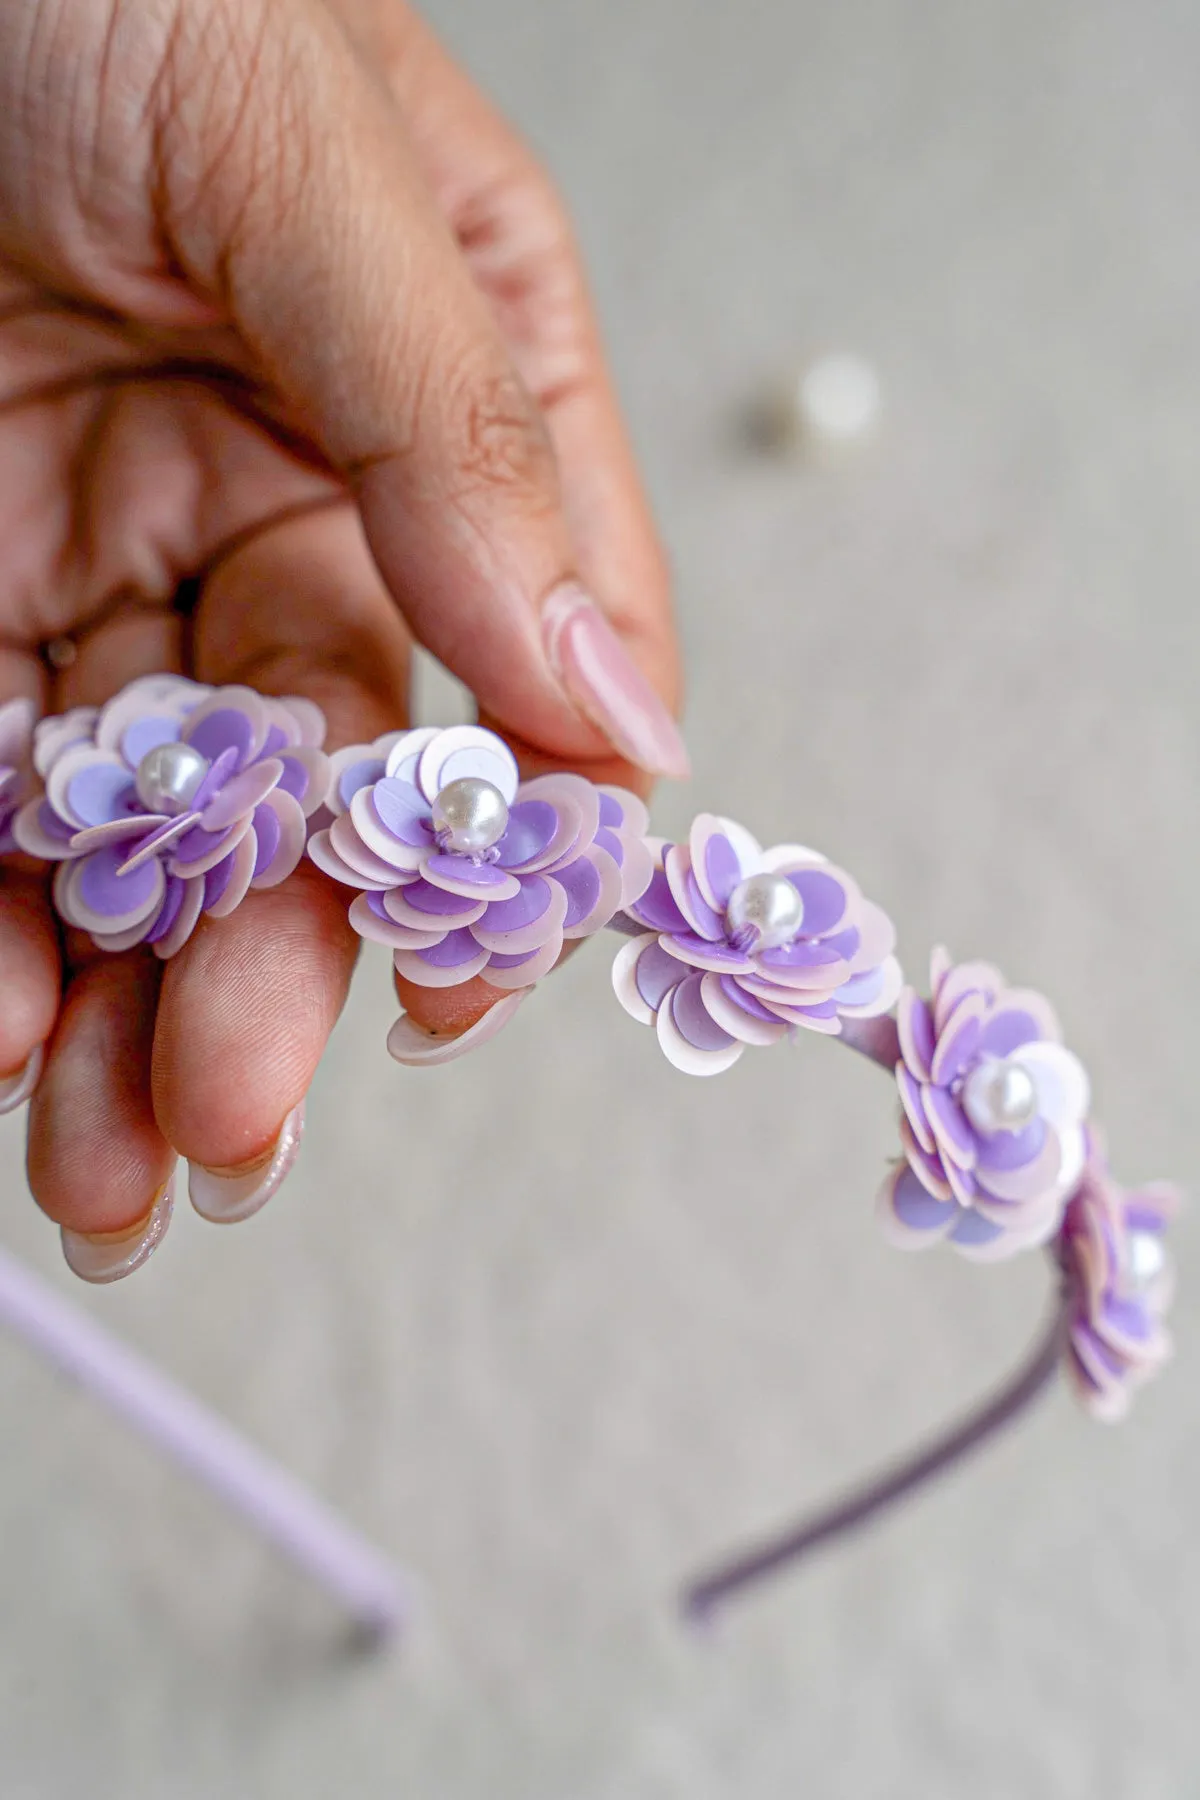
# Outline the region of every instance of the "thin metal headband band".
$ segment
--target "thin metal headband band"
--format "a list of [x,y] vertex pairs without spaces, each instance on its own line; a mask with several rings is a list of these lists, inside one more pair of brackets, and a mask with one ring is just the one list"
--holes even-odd
[[793,1528],[692,1583],[684,1602],[695,1617],[873,1517],[975,1449],[1028,1407],[1061,1368],[1092,1415],[1114,1420],[1170,1353],[1164,1320],[1173,1284],[1163,1236],[1179,1197],[1166,1183],[1126,1191],[1113,1180],[1090,1108],[1090,1084],[1043,995],[1009,987],[994,966],[933,953],[927,995],[904,983],[889,917],[821,854],[793,843],[766,850],[735,821],[702,813],[682,844],[649,837],[647,810],[634,795],[559,772],[524,782],[503,740],[475,725],[403,731],[327,753],[324,720],[313,703],[161,675],[137,680],[105,705],[38,721],[25,701],[0,707],[0,853],[15,848],[55,864],[54,900],[61,917],[113,952],[146,942],[163,958],[180,951],[201,918],[228,916],[249,891],[285,881],[304,855],[355,894],[348,917],[360,936],[389,946],[398,974],[423,987],[451,987],[479,978],[497,990],[497,1003],[460,1038],[432,1038],[402,1014],[387,1039],[397,1061],[422,1067],[453,1060],[497,1033],[570,942],[610,929],[625,936],[612,976],[625,1012],[654,1031],[666,1059],[686,1074],[711,1075],[804,1029],[839,1039],[888,1072],[899,1098],[899,1153],[880,1190],[877,1213],[887,1238],[906,1250],[944,1243],[971,1260],[992,1262],[1044,1245],[1055,1267],[1055,1306],[1030,1356],[1000,1390],[937,1440]]

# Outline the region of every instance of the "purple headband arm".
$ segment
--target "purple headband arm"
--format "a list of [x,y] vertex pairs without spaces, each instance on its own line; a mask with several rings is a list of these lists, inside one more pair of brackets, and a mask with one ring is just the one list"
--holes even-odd
[[[683,1611],[696,1622],[705,1622],[716,1609],[753,1585],[795,1563],[814,1550],[855,1531],[961,1461],[1022,1414],[1049,1388],[1060,1366],[1069,1327],[1070,1296],[1060,1280],[1053,1310],[1030,1355],[1000,1389],[926,1446],[771,1539],[735,1557],[688,1585],[682,1596]],[[901,1055],[895,1018],[885,1016],[871,1019],[844,1019],[838,1041],[859,1053],[891,1075]],[[644,929],[621,915],[609,927],[626,936]]]
[[756,1583],[792,1565],[822,1545],[851,1533],[958,1463],[1019,1416],[1050,1386],[1060,1366],[1069,1320],[1065,1292],[1057,1300],[1030,1356],[991,1398],[977,1405],[961,1420],[920,1450],[764,1543],[737,1556],[686,1586],[682,1598],[683,1611],[696,1623],[706,1622],[718,1607]]

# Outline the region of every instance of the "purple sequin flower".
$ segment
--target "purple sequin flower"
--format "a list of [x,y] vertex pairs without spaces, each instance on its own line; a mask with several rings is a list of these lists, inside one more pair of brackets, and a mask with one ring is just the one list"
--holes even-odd
[[1156,1183],[1128,1192],[1114,1181],[1099,1148],[1092,1146],[1084,1176],[1066,1208],[1059,1243],[1061,1261],[1072,1288],[1072,1313],[1065,1365],[1078,1397],[1093,1417],[1116,1422],[1127,1413],[1133,1388],[1152,1377],[1171,1355],[1170,1340],[1163,1321],[1172,1299],[1173,1277],[1163,1238],[1166,1226],[1179,1207],[1179,1192],[1167,1183]]
[[744,828],[727,819],[702,814],[693,822],[687,844],[659,845],[655,874],[642,898],[627,909],[631,918],[648,929],[621,949],[613,967],[614,988],[625,1010],[640,1022],[654,1026],[667,1059],[684,1072],[709,1076],[730,1067],[748,1045],[772,1045],[796,1026],[836,1036],[843,1018],[880,1016],[893,1006],[903,978],[893,953],[896,932],[884,911],[863,897],[852,879],[813,851],[787,844],[765,852]]
[[905,988],[896,1010],[901,1056],[895,1072],[902,1104],[901,1135],[905,1159],[887,1179],[880,1197],[881,1220],[888,1237],[901,1248],[920,1248],[945,1239],[974,1260],[997,1260],[1051,1239],[1058,1227],[1066,1199],[1080,1180],[1086,1155],[1085,1122],[1090,1101],[1087,1074],[1078,1059],[1063,1046],[1056,1016],[1041,994],[1007,988],[999,971],[984,963],[953,964],[940,949],[932,957],[930,1003]]
[[267,698],[241,686],[210,689],[178,676],[160,675],[134,681],[100,709],[82,709],[41,722],[35,733],[34,760],[46,791],[22,807],[13,826],[19,846],[31,854],[57,862],[54,901],[64,921],[88,932],[103,949],[118,950],[146,941],[165,959],[186,942],[202,912],[219,918],[233,911],[249,889],[275,886],[294,870],[303,852],[308,816],[322,801],[328,777],[323,715],[308,700]]
[[33,789],[32,741],[36,710],[32,700],[17,698],[0,705],[0,855],[18,847],[11,828],[17,811]]
[[421,987],[453,986],[479,976],[498,989],[525,989],[553,968],[566,940],[591,936],[642,892],[651,875],[651,858],[643,839],[648,817],[640,800],[618,788],[598,788],[579,775],[554,773],[520,784],[514,757],[500,738],[477,726],[399,732],[334,754],[326,802],[335,821],[310,841],[309,853],[318,866],[345,885],[363,890],[350,907],[350,920],[360,935],[391,947],[397,972]]

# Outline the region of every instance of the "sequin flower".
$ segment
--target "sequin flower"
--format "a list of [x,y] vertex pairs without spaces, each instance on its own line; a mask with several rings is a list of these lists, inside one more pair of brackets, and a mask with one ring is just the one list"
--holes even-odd
[[360,935],[391,947],[397,972],[422,987],[453,986],[480,976],[497,989],[525,989],[554,967],[566,940],[593,935],[641,893],[651,875],[651,858],[643,840],[648,816],[640,800],[618,788],[598,788],[579,775],[554,773],[520,784],[514,757],[500,738],[477,726],[392,733],[369,746],[353,746],[334,755],[327,805],[336,816],[330,828],[313,836],[308,852],[325,873],[361,892],[350,907],[350,920]]
[[1079,1399],[1092,1415],[1106,1421],[1117,1421],[1127,1413],[1133,1389],[1154,1375],[1170,1356],[1171,1343],[1163,1321],[1172,1299],[1173,1279],[1163,1232],[1180,1205],[1178,1191],[1167,1183],[1154,1183],[1133,1191],[1123,1190],[1114,1180],[1099,1149],[1092,1149],[1084,1176],[1066,1208],[1059,1244],[1060,1257],[1071,1288],[1072,1310],[1065,1365]]
[[249,888],[274,887],[293,871],[303,853],[308,815],[321,803],[328,778],[323,716],[310,701],[271,699],[239,686],[211,689],[175,676],[152,676],[133,682],[100,709],[81,709],[41,723],[35,734],[34,758],[46,792],[23,806],[13,826],[19,846],[30,853],[59,863],[54,886],[55,905],[65,921],[88,932],[102,949],[117,950],[145,941],[167,958],[185,943],[202,913],[222,917],[235,910]]
[[33,784],[32,739],[36,710],[32,702],[23,697],[0,704],[0,855],[17,848],[12,831],[13,821],[19,808],[29,795]]
[[687,844],[660,845],[655,873],[646,892],[627,912],[646,931],[623,947],[613,967],[614,988],[623,1006],[637,1021],[655,1026],[662,1050],[674,1065],[687,1073],[709,1076],[730,1067],[749,1045],[771,1045],[796,1026],[836,1036],[844,1018],[877,1016],[891,1009],[902,983],[892,923],[879,907],[864,899],[852,879],[811,850],[785,845],[765,852],[743,827],[721,817],[701,815],[693,822]]
[[920,1248],[945,1239],[974,1260],[998,1260],[1053,1237],[1066,1200],[1080,1179],[1085,1163],[1089,1083],[1081,1062],[1062,1045],[1059,1026],[1050,1005],[1040,994],[1007,988],[999,971],[984,963],[953,964],[941,949],[932,958],[932,1000],[928,1003],[909,987],[896,1009],[901,1057],[895,1072],[902,1106],[901,1133],[905,1161],[893,1171],[880,1194],[880,1216],[888,1237],[902,1248]]

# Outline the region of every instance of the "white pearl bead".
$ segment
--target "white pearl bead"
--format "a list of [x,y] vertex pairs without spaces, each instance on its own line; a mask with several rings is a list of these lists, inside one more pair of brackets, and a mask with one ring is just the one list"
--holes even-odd
[[794,397],[796,436],[819,453],[839,453],[859,448],[875,434],[883,405],[879,378],[871,365],[858,355],[837,352],[816,359],[803,370],[797,380]]
[[178,741],[165,743],[150,750],[142,758],[136,771],[135,784],[138,798],[149,812],[177,816],[188,807],[202,783],[210,765],[203,755],[189,745]]
[[726,923],[731,936],[752,929],[757,933],[752,949],[759,950],[785,946],[793,940],[803,923],[804,909],[802,899],[795,885],[783,874],[761,873],[744,879],[732,892],[726,909]]
[[449,850],[468,855],[483,852],[495,845],[503,837],[508,825],[508,806],[500,790],[483,778],[467,776],[452,781],[438,793],[432,809],[434,830],[440,842]]
[[1131,1285],[1139,1291],[1150,1287],[1162,1276],[1166,1268],[1167,1254],[1159,1233],[1148,1231],[1132,1231],[1128,1240],[1128,1274]]
[[1038,1111],[1038,1096],[1032,1076],[1017,1059],[985,1059],[974,1067],[963,1084],[962,1103],[970,1122],[981,1134],[992,1135],[1001,1131],[1017,1132],[1032,1122]]

